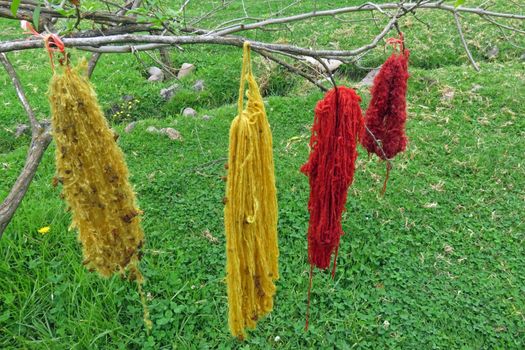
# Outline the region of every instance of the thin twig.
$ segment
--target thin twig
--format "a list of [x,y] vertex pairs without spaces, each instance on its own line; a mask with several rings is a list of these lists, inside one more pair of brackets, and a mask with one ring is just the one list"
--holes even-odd
[[257,49],[252,47],[252,50],[269,59],[284,67],[290,71],[301,76],[310,82],[315,85],[324,92],[328,91],[328,89],[313,79],[305,73],[289,64],[286,62],[272,55],[268,52],[264,50],[260,49]]
[[461,25],[458,14],[457,12],[454,12],[454,17],[456,26],[458,30],[458,33],[460,37],[461,41],[466,52],[468,58],[475,70],[478,71],[480,70],[479,67],[473,58],[471,53],[469,49],[462,30]]
[[24,109],[28,116],[33,134],[35,135],[41,132],[41,126],[37,120],[35,114],[28,101],[26,97],[19,79],[16,72],[14,68],[10,62],[6,54],[0,52],[0,61],[4,67],[8,74],[15,88],[18,97]]
[[525,34],[525,30],[523,30],[510,26],[500,23],[494,20],[489,16],[485,16],[481,15],[480,17],[485,20],[499,27],[522,34]]

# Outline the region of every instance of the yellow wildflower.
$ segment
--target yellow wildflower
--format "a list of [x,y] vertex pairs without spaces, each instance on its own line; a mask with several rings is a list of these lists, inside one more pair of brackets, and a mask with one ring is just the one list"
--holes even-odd
[[47,226],[43,227],[39,229],[38,228],[38,233],[41,233],[42,235],[47,234],[50,230],[50,226]]

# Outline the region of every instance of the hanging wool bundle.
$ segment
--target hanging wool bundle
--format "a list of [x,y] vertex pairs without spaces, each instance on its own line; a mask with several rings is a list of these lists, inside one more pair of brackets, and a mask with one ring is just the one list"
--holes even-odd
[[379,72],[375,78],[371,93],[371,99],[365,117],[365,123],[368,130],[364,135],[362,143],[369,153],[375,153],[382,159],[387,161],[387,173],[383,187],[382,194],[386,189],[386,185],[391,166],[389,160],[395,156],[396,154],[405,150],[407,142],[405,131],[405,124],[407,116],[406,109],[406,103],[407,81],[409,77],[408,68],[409,51],[404,49],[402,39],[395,39],[403,48],[401,53],[397,54],[393,53],[382,66]]
[[309,160],[301,167],[301,171],[309,177],[310,189],[310,195],[308,206],[310,216],[308,232],[308,256],[310,264],[324,270],[329,267],[332,254],[335,254],[333,269],[333,274],[335,271],[337,254],[340,238],[343,234],[341,222],[341,216],[345,206],[348,187],[352,184],[357,154],[356,145],[362,134],[364,122],[359,104],[361,99],[352,89],[341,86],[329,91],[317,105],[315,109],[315,115],[310,142],[311,151]]
[[308,208],[310,215],[308,234],[308,256],[310,264],[310,278],[305,329],[308,330],[309,316],[310,294],[312,283],[313,267],[316,266],[321,269],[329,268],[332,254],[334,255],[332,278],[335,274],[340,237],[344,234],[341,223],[341,217],[345,206],[348,188],[353,180],[357,155],[356,145],[363,133],[364,123],[359,103],[361,99],[354,90],[346,87],[340,86],[330,90],[315,108],[315,115],[310,142],[311,151],[308,161],[301,167],[301,171],[309,177],[310,193]]
[[[272,138],[261,95],[251,70],[249,44],[245,43],[239,95],[238,114],[231,124],[226,196],[224,214],[226,236],[227,274],[227,282],[229,313],[229,327],[232,335],[244,340],[246,328],[254,328],[257,320],[273,309],[273,299],[276,289],[273,281],[278,280],[277,205],[272,148]],[[243,111],[244,81],[248,80],[248,98],[247,107]]]
[[86,66],[85,62],[79,67],[72,70],[67,67],[63,74],[54,74],[51,81],[49,99],[51,105],[53,134],[56,145],[56,156],[57,178],[62,183],[65,199],[72,211],[72,228],[77,228],[82,245],[84,258],[83,264],[90,270],[95,270],[106,278],[114,273],[124,273],[128,267],[130,279],[142,283],[142,276],[138,268],[139,254],[144,238],[138,215],[141,213],[135,202],[135,195],[128,180],[128,172],[123,153],[117,145],[114,136],[99,106],[92,86],[85,74]]

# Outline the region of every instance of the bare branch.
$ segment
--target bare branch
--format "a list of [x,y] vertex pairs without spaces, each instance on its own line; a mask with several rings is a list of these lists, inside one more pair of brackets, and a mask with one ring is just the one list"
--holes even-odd
[[[228,45],[242,47],[244,39],[236,36],[171,36],[123,34],[119,35],[104,36],[85,38],[64,38],[63,41],[66,47],[75,47],[81,49],[92,47],[89,51],[106,52],[123,52],[122,47],[112,48],[111,44],[128,43],[140,43],[173,45],[178,44],[213,44]],[[317,57],[351,57],[374,48],[381,39],[385,37],[396,22],[397,18],[393,18],[376,38],[371,43],[354,50],[313,50],[291,45],[266,43],[257,41],[250,41],[252,47],[285,52],[306,56]],[[43,41],[38,39],[32,39],[30,40],[22,40],[0,43],[0,52],[5,52],[40,48],[44,46]],[[92,49],[99,46],[99,50]],[[129,48],[126,52],[130,52]]]
[[48,127],[45,128],[38,122],[30,105],[26,97],[15,70],[4,53],[0,53],[0,61],[5,68],[16,90],[18,96],[30,120],[32,131],[32,138],[25,165],[21,173],[15,182],[9,194],[0,205],[0,239],[3,233],[21,202],[36,172],[45,151],[51,141],[51,134]]
[[14,68],[10,62],[8,58],[5,53],[0,53],[0,61],[4,67],[8,74],[15,88],[18,97],[22,105],[28,116],[30,123],[33,135],[40,133],[41,126],[38,122],[36,118],[35,114],[28,101],[26,97],[22,87],[19,79]]
[[454,17],[457,29],[458,29],[458,33],[469,60],[476,71],[480,71],[479,67],[473,58],[471,53],[469,49],[463,33],[457,12],[454,12]]
[[95,51],[91,57],[88,62],[88,66],[87,73],[88,78],[90,78],[91,77],[98,62],[102,53],[96,52]]
[[510,26],[500,23],[494,20],[488,16],[481,16],[481,18],[499,27],[512,31],[522,34],[525,34],[525,30],[523,30]]
[[380,4],[368,3],[358,6],[354,6],[328,10],[309,12],[287,17],[274,18],[249,24],[243,24],[213,33],[215,35],[224,35],[242,31],[257,29],[270,25],[288,23],[316,17],[333,16],[351,12],[370,11],[379,11],[385,14],[384,10],[393,10],[401,8],[406,12],[413,11],[415,8],[420,9],[437,9],[452,12],[452,13],[459,12],[472,13],[480,15],[486,15],[494,17],[499,17],[525,20],[525,15],[521,15],[509,13],[503,13],[488,11],[481,8],[472,8],[462,7],[456,8],[452,6],[442,4],[439,1],[435,2],[431,2],[401,3],[403,4],[394,3]]
[[21,174],[20,174],[7,197],[5,198],[4,202],[0,204],[0,239],[3,233],[26,193],[39,165],[43,155],[48,146],[51,141],[51,135],[47,130],[40,135],[33,139],[29,148],[26,162]]
[[[0,17],[12,19],[32,21],[34,11],[40,4],[26,3],[21,3],[16,15],[17,16],[13,16],[10,10],[11,1],[0,1]],[[90,12],[86,12],[82,13],[81,19],[91,20],[95,22],[125,24],[136,24],[137,20],[130,16],[125,16],[115,15],[114,13],[102,11],[94,11]],[[45,17],[62,18],[66,18],[74,20],[77,20],[77,14],[65,15],[55,10],[43,7],[41,9],[41,16]]]

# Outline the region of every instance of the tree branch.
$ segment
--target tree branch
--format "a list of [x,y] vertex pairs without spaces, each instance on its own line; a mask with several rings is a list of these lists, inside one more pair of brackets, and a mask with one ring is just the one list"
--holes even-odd
[[37,120],[35,114],[28,101],[26,97],[18,77],[14,68],[4,53],[0,53],[0,61],[4,67],[8,74],[15,88],[18,97],[21,102],[23,107],[27,114],[29,119],[33,135],[37,134],[41,132],[41,126]]
[[280,24],[293,22],[316,17],[333,16],[352,12],[373,11],[379,11],[384,13],[384,10],[393,10],[401,8],[408,12],[416,9],[437,9],[454,13],[459,12],[471,13],[496,17],[508,18],[525,20],[525,15],[488,11],[481,8],[472,8],[462,7],[456,8],[453,6],[441,4],[438,0],[437,2],[415,3],[401,3],[403,4],[394,3],[380,4],[368,3],[358,6],[354,6],[328,10],[309,12],[287,17],[273,18],[249,24],[241,24],[221,30],[210,33],[216,35],[222,35],[231,34],[236,32],[257,29],[270,25]]
[[457,29],[458,29],[458,33],[469,60],[476,71],[480,71],[479,67],[473,58],[471,53],[469,49],[463,33],[457,12],[454,12],[454,17]]
[[10,192],[0,205],[0,239],[3,233],[26,193],[39,165],[45,151],[50,143],[52,138],[49,127],[44,127],[38,122],[30,105],[24,93],[16,72],[5,54],[0,53],[0,61],[5,68],[16,90],[18,96],[30,120],[32,131],[32,137],[31,144],[29,148],[25,165],[22,171],[15,182]]
[[[32,21],[35,9],[41,5],[37,3],[25,1],[19,5],[19,7],[15,17],[10,11],[11,1],[4,1],[0,0],[0,17],[11,19],[24,20]],[[90,12],[83,12],[81,15],[81,19],[91,20],[95,22],[122,24],[137,24],[137,19],[130,16],[117,15],[111,12],[99,11],[92,11]],[[75,20],[77,20],[77,14],[65,15],[55,10],[45,7],[41,7],[41,16],[57,18],[65,18]]]

